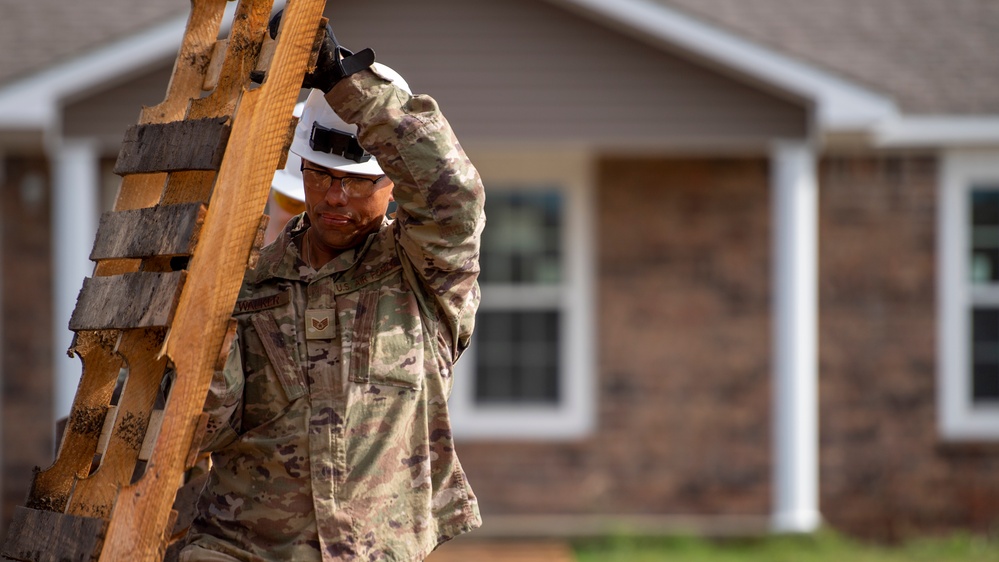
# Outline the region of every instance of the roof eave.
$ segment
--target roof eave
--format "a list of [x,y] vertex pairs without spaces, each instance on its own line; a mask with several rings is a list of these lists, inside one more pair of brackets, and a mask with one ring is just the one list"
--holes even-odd
[[911,115],[882,125],[874,132],[872,140],[874,146],[892,148],[896,147],[913,148],[920,148],[946,146],[951,147],[970,147],[999,146],[999,115]]

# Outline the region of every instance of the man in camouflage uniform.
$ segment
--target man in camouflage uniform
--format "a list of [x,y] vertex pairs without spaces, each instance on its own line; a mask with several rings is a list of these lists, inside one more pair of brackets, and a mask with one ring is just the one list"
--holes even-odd
[[[480,525],[478,506],[454,451],[447,405],[455,362],[468,344],[479,299],[477,282],[479,241],[484,222],[482,183],[432,98],[413,95],[394,71],[377,64],[336,81],[325,96],[313,89],[291,147],[303,160],[307,212],[292,220],[274,243],[264,248],[258,266],[246,274],[234,315],[239,331],[225,369],[213,382],[206,409],[212,416],[206,448],[212,451],[213,468],[182,560],[421,561],[440,543]],[[356,141],[342,136],[344,122],[358,125]],[[392,196],[399,207],[393,221],[384,217]],[[378,159],[364,161],[356,142]]]

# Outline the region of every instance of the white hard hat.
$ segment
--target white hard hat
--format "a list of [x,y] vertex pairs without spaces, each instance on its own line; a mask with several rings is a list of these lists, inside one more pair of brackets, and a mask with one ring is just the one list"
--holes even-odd
[[[322,92],[314,89],[308,97],[291,146],[291,152],[302,158],[327,168],[355,174],[375,176],[382,175],[383,172],[376,159],[362,149],[356,139],[358,126],[345,123],[333,110],[326,101]],[[409,86],[399,74],[385,65],[374,63],[371,68],[373,72],[411,94]]]
[[[272,188],[276,191],[288,197],[300,202],[304,202],[305,198],[303,181],[301,169],[302,163],[301,157],[289,150],[285,167],[276,171],[272,180]],[[301,117],[306,103],[300,102],[295,107],[293,113],[294,117]]]

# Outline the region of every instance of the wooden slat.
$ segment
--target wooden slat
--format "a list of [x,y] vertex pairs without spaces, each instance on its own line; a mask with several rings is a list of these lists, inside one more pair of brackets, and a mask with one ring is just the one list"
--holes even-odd
[[96,240],[90,259],[97,260],[159,256],[189,255],[193,252],[206,210],[202,204],[196,203],[162,206],[143,209],[103,213],[101,218]]
[[[206,69],[209,63],[212,49],[218,36],[227,0],[191,0],[192,7],[190,16],[165,99],[160,104],[142,109],[139,124],[172,122],[183,119],[192,99],[199,98]],[[159,199],[167,178],[167,173],[128,175],[123,179],[114,210],[134,209],[154,206]],[[109,262],[102,262],[97,265],[95,275],[100,276],[112,274],[106,272]]]
[[109,518],[120,486],[130,481],[141,453],[143,443],[148,435],[154,406],[166,368],[167,358],[157,356],[164,342],[165,330],[131,330],[123,333],[119,349],[129,367],[129,371],[119,400],[118,411],[100,466],[94,474],[76,483],[67,513],[93,517]]
[[108,407],[103,426],[97,446],[97,453],[102,454],[106,451],[112,435],[117,417],[118,407],[117,405],[112,405]]
[[[206,72],[203,88],[205,92],[214,90],[219,84],[229,40],[227,39],[220,39],[216,43],[212,52],[211,61]],[[264,76],[273,58],[276,47],[276,41],[267,34],[264,38],[254,71],[254,72]]]
[[205,91],[212,91],[217,87],[229,42],[227,38],[217,40],[212,49],[211,59],[206,71],[202,88]]
[[221,163],[231,130],[227,116],[203,119],[179,121],[162,124],[135,125],[127,130],[114,170],[119,175],[144,174],[162,172],[205,170],[217,171]]
[[168,327],[173,317],[179,295],[186,278],[186,272],[181,271],[166,273],[134,273],[111,277],[97,277],[85,279],[77,304],[70,321],[70,329],[76,331]]
[[83,359],[83,372],[59,454],[52,466],[36,474],[32,482],[27,503],[28,507],[53,511],[63,511],[67,504],[74,478],[83,478],[89,473],[106,417],[107,411],[116,383],[123,358],[114,351],[117,341],[117,332],[103,331],[92,331],[78,333],[73,351]]
[[163,410],[153,410],[151,414],[147,428],[138,455],[138,460],[148,461],[151,457],[162,425],[163,417]]
[[[233,27],[230,37],[225,43],[225,55],[214,90],[210,95],[192,101],[187,116],[189,120],[209,119],[233,115],[243,92],[250,87],[250,71],[256,67],[263,41],[268,34],[267,25],[270,18],[271,4],[270,0],[254,2],[244,0],[239,3],[233,22]],[[165,204],[208,200],[216,182],[217,174],[205,172],[189,172],[171,173],[160,203]]]
[[16,507],[1,554],[16,560],[30,560],[34,562],[89,562],[97,559],[96,555],[103,545],[107,525],[105,521],[98,519],[37,510],[24,507]]

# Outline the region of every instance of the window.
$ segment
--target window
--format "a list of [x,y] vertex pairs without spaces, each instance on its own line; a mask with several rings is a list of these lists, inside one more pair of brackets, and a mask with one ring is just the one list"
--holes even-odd
[[999,301],[996,297],[999,290],[999,181],[991,185],[972,186],[969,199],[970,231],[971,316],[972,398],[975,406],[999,406]]
[[940,426],[943,437],[958,440],[999,440],[999,153],[980,151],[949,152],[944,159],[941,182],[940,277]]
[[584,155],[522,155],[472,154],[486,187],[486,227],[482,238],[480,286],[483,294],[471,347],[456,367],[456,380],[449,405],[457,438],[570,438],[587,434],[593,423],[593,354],[591,342],[592,318],[590,257],[594,247],[591,237],[589,159]]

